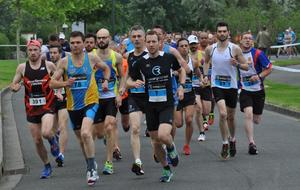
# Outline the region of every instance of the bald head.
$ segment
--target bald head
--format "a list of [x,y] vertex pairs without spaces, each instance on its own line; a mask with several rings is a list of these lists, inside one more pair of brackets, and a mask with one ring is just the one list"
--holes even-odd
[[104,28],[100,29],[99,29],[96,35],[97,35],[97,45],[100,49],[104,49],[108,48],[110,39],[110,34],[108,30]]
[[108,30],[104,28],[102,28],[98,30],[97,33],[97,37],[99,35],[104,36],[102,35],[109,36],[110,36],[110,34]]

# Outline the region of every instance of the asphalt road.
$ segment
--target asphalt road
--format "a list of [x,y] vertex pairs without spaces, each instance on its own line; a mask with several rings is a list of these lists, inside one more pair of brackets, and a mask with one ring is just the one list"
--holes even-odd
[[[107,189],[111,190],[130,189],[170,189],[175,190],[200,189],[211,190],[215,189],[230,190],[236,189],[241,190],[256,189],[263,190],[290,189],[288,190],[299,189],[300,164],[299,160],[300,154],[300,145],[299,141],[300,127],[300,122],[295,119],[272,112],[265,111],[261,125],[255,127],[255,133],[256,141],[259,151],[259,155],[255,156],[251,156],[247,154],[248,144],[242,123],[243,121],[243,115],[237,110],[237,156],[224,162],[219,159],[219,153],[221,149],[221,139],[218,127],[217,122],[211,127],[207,133],[207,141],[201,143],[197,141],[198,130],[194,127],[194,133],[191,145],[192,153],[189,157],[180,154],[180,165],[172,170],[176,173],[169,184],[164,184],[159,182],[159,178],[161,174],[161,166],[153,161],[151,148],[149,138],[141,137],[142,143],[142,147],[141,158],[144,164],[145,175],[140,177],[133,174],[130,170],[133,159],[130,146],[129,133],[124,133],[120,126],[120,140],[123,159],[118,162],[114,162],[114,167],[115,173],[110,176],[100,175],[100,181],[95,185],[94,189]],[[38,179],[42,168],[42,164],[36,153],[34,145],[28,129],[26,125],[24,110],[22,93],[18,93],[13,96],[13,106],[16,124],[19,132],[22,150],[27,171],[23,176],[20,182],[15,189],[20,190],[62,190],[68,189],[77,190],[88,189],[85,178],[85,162],[78,144],[71,129],[69,129],[70,138],[65,155],[65,168],[54,168],[53,176],[49,179],[45,180]],[[98,140],[96,145],[97,159],[99,170],[103,168],[105,149],[102,141]],[[184,138],[184,128],[177,131],[176,142],[178,151],[182,153],[183,142]],[[54,165],[54,159],[52,158],[52,165]],[[146,128],[143,124],[142,131]],[[44,143],[49,147],[47,142]]]
[[286,68],[296,69],[293,71],[297,71],[299,72],[295,72],[279,70],[275,67],[273,67],[273,71],[272,72],[267,78],[272,81],[275,82],[281,83],[285,83],[291,85],[300,86],[300,64],[298,65],[296,65],[285,67]]

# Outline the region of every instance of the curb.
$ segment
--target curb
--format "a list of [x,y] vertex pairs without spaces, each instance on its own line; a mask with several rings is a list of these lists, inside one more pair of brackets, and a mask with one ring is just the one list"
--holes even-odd
[[0,180],[1,180],[3,173],[3,140],[2,125],[2,111],[1,107],[2,97],[2,91],[0,91]]
[[22,153],[20,140],[18,132],[15,121],[14,114],[12,106],[12,97],[13,93],[11,92],[9,88],[4,88],[0,93],[0,99],[1,97],[0,105],[2,113],[0,116],[1,121],[0,132],[1,130],[0,139],[0,148],[2,152],[1,164],[1,176],[0,180],[1,184],[1,188],[8,190],[13,189],[20,180],[21,180],[22,176],[25,172],[25,166]]
[[289,116],[297,119],[300,119],[300,112],[294,111],[295,110],[285,109],[287,108],[277,106],[272,104],[266,103],[265,102],[265,106],[264,109],[270,111],[271,111],[282,114],[283,115]]

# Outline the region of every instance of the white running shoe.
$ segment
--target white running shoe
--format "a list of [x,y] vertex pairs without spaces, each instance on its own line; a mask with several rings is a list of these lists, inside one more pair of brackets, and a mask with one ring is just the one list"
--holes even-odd
[[92,169],[93,170],[87,171],[87,182],[89,186],[93,186],[99,178],[98,174],[96,170]]
[[198,136],[198,141],[205,141],[206,137],[204,133],[200,133],[199,138]]

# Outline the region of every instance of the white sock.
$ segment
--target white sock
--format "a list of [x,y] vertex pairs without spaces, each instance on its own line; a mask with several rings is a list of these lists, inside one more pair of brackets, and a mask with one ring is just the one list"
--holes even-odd
[[140,164],[142,164],[142,162],[139,158],[135,160],[135,163]]

